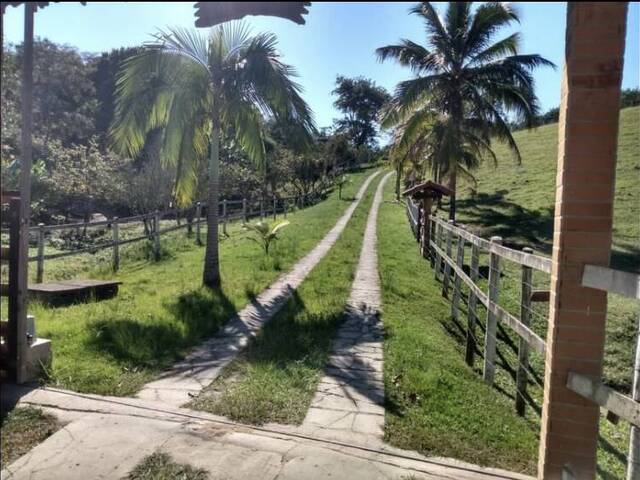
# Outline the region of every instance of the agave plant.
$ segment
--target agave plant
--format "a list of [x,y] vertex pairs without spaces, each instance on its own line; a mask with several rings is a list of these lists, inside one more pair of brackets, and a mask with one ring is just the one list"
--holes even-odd
[[[225,141],[240,149],[259,166],[264,167],[265,153],[263,126],[265,119],[276,119],[293,123],[308,135],[315,130],[312,112],[301,96],[301,87],[293,79],[296,75],[294,68],[282,62],[274,35],[267,33],[252,35],[243,23],[215,27],[207,37],[196,32],[177,28],[162,32],[137,55],[126,61],[118,78],[115,120],[111,130],[113,145],[120,153],[135,156],[142,150],[149,132],[157,128],[163,128],[161,160],[174,164],[178,173],[175,193],[179,202],[187,203],[193,200],[200,173],[206,164],[208,171],[208,205],[218,205],[220,143]],[[207,238],[202,283],[213,288],[219,288],[220,282],[218,247],[218,208],[207,208]]]
[[269,254],[269,249],[272,242],[278,239],[278,232],[283,228],[289,225],[290,221],[282,221],[271,227],[267,221],[260,221],[254,224],[245,224],[242,228],[255,234],[254,236],[248,237],[250,239],[261,245],[267,255]]

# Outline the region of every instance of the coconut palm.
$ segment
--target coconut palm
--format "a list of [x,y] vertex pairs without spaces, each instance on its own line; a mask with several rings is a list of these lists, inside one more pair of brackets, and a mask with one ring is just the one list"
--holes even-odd
[[[539,107],[534,88],[533,70],[540,66],[554,66],[538,54],[519,55],[520,33],[515,33],[495,41],[498,30],[520,21],[512,6],[505,3],[489,2],[472,9],[472,2],[449,2],[443,19],[430,2],[423,2],[410,9],[411,13],[419,16],[424,22],[427,34],[426,46],[406,39],[396,44],[377,49],[378,58],[382,61],[393,59],[412,70],[416,78],[401,82],[397,86],[387,114],[386,125],[408,123],[412,116],[422,112],[430,117],[437,113],[440,143],[433,158],[439,161],[438,167],[443,174],[447,174],[449,186],[454,192],[451,199],[450,218],[455,219],[455,194],[459,165],[471,167],[479,163],[487,139],[496,138],[506,142],[519,162],[520,154],[507,122],[507,115],[530,126],[538,113]],[[418,115],[416,122],[425,120]]]
[[142,52],[126,61],[118,78],[115,122],[111,130],[114,146],[122,153],[137,155],[144,146],[147,133],[161,126],[164,131],[160,160],[177,166],[175,194],[179,202],[184,204],[192,200],[198,180],[198,173],[208,159],[208,184],[207,235],[203,279],[204,284],[215,289],[220,286],[218,246],[218,206],[220,141],[227,141],[233,147],[241,149],[260,166],[265,160],[263,128],[265,117],[296,123],[308,133],[315,130],[311,111],[300,95],[301,87],[292,80],[297,75],[292,67],[281,62],[276,47],[276,37],[268,32],[252,36],[243,23],[217,26],[207,38],[192,30],[174,29],[158,33],[152,43],[146,45]]

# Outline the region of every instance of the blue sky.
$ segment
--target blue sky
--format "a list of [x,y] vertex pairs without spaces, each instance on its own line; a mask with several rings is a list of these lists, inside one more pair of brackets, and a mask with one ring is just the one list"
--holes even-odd
[[[369,77],[391,91],[398,81],[411,77],[411,72],[390,62],[379,64],[374,55],[375,48],[394,42],[403,37],[424,43],[424,31],[418,18],[407,13],[412,3],[312,3],[306,25],[300,26],[284,20],[265,17],[251,17],[248,21],[255,31],[271,31],[278,35],[280,49],[286,62],[297,67],[305,92],[305,97],[315,112],[318,126],[327,126],[339,115],[334,108],[331,94],[337,74]],[[77,1],[54,4],[36,14],[35,35],[76,47],[83,52],[98,52],[124,46],[137,45],[147,40],[160,26],[193,26],[194,14],[193,3],[161,2],[130,2],[124,3],[90,2],[83,8]],[[557,2],[541,3],[515,3],[522,23],[515,28],[523,32],[523,53],[539,53],[558,65],[558,70],[544,69],[536,72],[537,90],[544,110],[559,104],[560,82],[564,51],[566,4]],[[640,25],[639,2],[630,2],[623,87],[638,87],[640,67],[639,37]],[[10,42],[21,42],[23,17],[22,10],[10,7],[5,17],[5,39]]]

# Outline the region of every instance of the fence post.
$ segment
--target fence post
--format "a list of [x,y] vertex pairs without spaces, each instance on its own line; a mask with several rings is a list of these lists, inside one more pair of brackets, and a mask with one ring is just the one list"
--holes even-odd
[[264,204],[264,200],[261,196],[260,203],[260,219],[263,220],[264,220],[265,215]]
[[[465,357],[466,363],[473,368],[474,362],[474,358],[476,346],[475,333],[475,327],[477,314],[476,310],[477,302],[477,298],[471,288],[468,296],[467,325],[466,348]],[[471,248],[470,278],[473,283],[476,284],[479,274],[479,247],[473,242]]]
[[154,251],[155,259],[158,260],[160,259],[160,212],[156,210],[154,217]]
[[[495,372],[496,340],[497,320],[491,309],[491,304],[498,302],[500,269],[500,258],[498,254],[490,251],[490,260],[488,301],[486,327],[485,333],[484,360],[483,378],[486,383],[493,384]],[[498,236],[491,237],[491,243],[499,245],[502,243],[502,238]]]
[[44,224],[39,222],[38,226],[37,253],[37,274],[36,283],[43,283],[44,271]]
[[[525,395],[527,388],[527,376],[529,352],[528,349],[528,344],[522,337],[519,339],[518,354],[518,365],[516,381],[516,394],[515,403],[517,414],[524,417],[525,411]],[[529,326],[532,288],[532,268],[523,265],[521,279],[521,303],[520,320],[525,326]],[[525,247],[522,252],[529,254],[534,253],[531,248]]]
[[114,217],[112,225],[113,243],[113,250],[112,267],[114,272],[118,271],[119,267],[119,228],[118,217]]
[[436,233],[437,225],[435,221],[433,216],[429,214],[427,220],[431,224],[430,229],[430,241],[429,239],[430,261],[431,266],[433,269],[435,265],[436,253],[431,245],[432,241],[435,245],[436,241]]
[[288,210],[290,204],[290,200],[289,200],[285,197],[283,200],[283,211],[284,217],[286,220],[287,216]]
[[246,198],[243,198],[242,201],[242,209],[243,219],[243,223],[246,223],[247,221],[247,205]]
[[202,245],[201,236],[200,220],[201,218],[201,202],[197,202],[196,205],[196,215],[195,213],[196,221],[196,244],[198,245]]
[[[633,425],[631,425],[629,446],[628,463],[627,480],[637,480],[640,476],[640,428]],[[635,359],[633,384],[631,394],[632,398],[636,401],[640,401],[640,317],[637,329]]]
[[[461,291],[461,277],[455,273],[454,282],[454,289],[452,303],[452,316],[457,322],[458,318],[459,303]],[[465,241],[462,236],[457,236],[457,246],[456,263],[457,267],[462,270],[464,262],[464,255]]]
[[223,210],[222,214],[223,218],[223,234],[227,236],[227,223],[228,219],[227,212],[227,200],[223,198],[222,204]]
[[[436,224],[437,225],[436,234],[436,238],[435,243],[440,251],[442,247],[442,232],[443,230],[442,225],[439,220]],[[441,263],[441,255],[438,250],[436,253],[435,268],[435,281],[439,280],[440,275]],[[435,223],[435,217],[434,220]]]
[[[442,295],[446,298],[448,298],[448,294],[451,268],[449,264],[443,257],[444,265],[444,277],[443,282]],[[451,260],[452,254],[452,235],[453,237],[452,228],[455,223],[453,220],[448,220],[448,226],[446,240],[446,254]]]
[[277,199],[275,195],[273,195],[273,218],[274,222],[276,220],[277,210]]

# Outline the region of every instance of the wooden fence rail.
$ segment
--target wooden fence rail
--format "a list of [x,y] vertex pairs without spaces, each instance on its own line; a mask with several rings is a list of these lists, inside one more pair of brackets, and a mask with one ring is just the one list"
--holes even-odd
[[[94,253],[106,249],[112,249],[112,269],[118,271],[120,264],[120,246],[147,240],[152,241],[154,257],[159,258],[161,245],[160,240],[161,236],[185,228],[190,234],[195,226],[196,244],[202,245],[201,225],[206,223],[206,217],[202,214],[207,204],[199,202],[184,209],[170,209],[126,217],[90,222],[80,222],[52,225],[39,224],[29,228],[29,232],[36,234],[37,242],[36,254],[29,257],[29,262],[36,262],[36,282],[41,283],[44,278],[44,266],[46,261],[88,253]],[[270,215],[275,221],[277,214],[288,215],[296,206],[304,204],[310,205],[310,195],[305,195],[306,199],[301,196],[280,197],[274,196],[267,202],[256,201],[251,206],[246,198],[239,200],[223,200],[219,202],[220,222],[223,234],[227,235],[228,222],[240,220],[245,222],[252,218],[265,218]],[[55,231],[92,229],[100,227],[110,228],[112,233],[110,240],[99,244],[72,250],[46,254],[45,247],[46,235]],[[143,222],[151,227],[147,233],[132,238],[122,239],[122,226]],[[177,225],[161,228],[162,220],[175,220]],[[3,229],[1,233],[8,233],[8,229]],[[183,218],[187,222],[180,222]]]
[[[600,379],[573,372],[570,372],[567,381],[567,388],[588,399],[617,416],[627,421],[631,424],[627,473],[627,480],[636,480],[640,478],[640,319],[639,317],[636,332],[636,343],[634,373],[631,396],[624,395],[601,383]],[[597,289],[625,296],[636,300],[640,299],[640,274],[615,270],[607,267],[592,265],[585,265],[582,278],[582,286]]]
[[[442,275],[443,295],[448,296],[449,285],[453,280],[452,317],[459,320],[460,285],[465,284],[469,290],[467,301],[468,314],[465,357],[468,364],[473,366],[473,357],[478,346],[475,333],[477,301],[487,308],[484,345],[484,359],[483,378],[489,383],[493,383],[496,348],[496,324],[501,324],[509,328],[518,335],[518,368],[516,374],[516,412],[524,416],[530,349],[544,356],[546,349],[546,342],[530,328],[531,303],[535,301],[549,301],[549,291],[533,291],[532,274],[534,270],[551,274],[551,260],[534,254],[532,250],[527,248],[519,251],[501,245],[501,237],[494,237],[489,241],[478,237],[460,226],[432,215],[426,220],[432,224],[429,254],[437,280]],[[601,379],[570,371],[567,380],[567,388],[599,405],[610,413],[629,422],[632,426],[630,435],[627,480],[640,479],[640,318],[638,325],[633,385],[631,395],[625,395],[602,383]],[[581,285],[640,300],[640,274],[619,271],[603,266],[585,265]],[[520,319],[499,305],[501,259],[521,265]],[[419,207],[407,199],[407,216],[415,237],[420,239],[421,219]],[[489,253],[488,291],[484,290],[477,284],[480,252]],[[465,244],[471,245],[471,258],[468,274],[464,269]],[[454,242],[457,247],[454,260],[452,253]]]
[[[524,416],[527,396],[527,376],[530,372],[529,365],[529,355],[532,350],[544,356],[547,344],[530,326],[531,302],[535,300],[532,285],[532,274],[534,270],[551,273],[551,259],[535,255],[531,249],[520,251],[503,246],[501,237],[494,237],[489,241],[477,236],[452,222],[430,215],[426,221],[430,223],[430,238],[428,252],[436,279],[442,281],[442,294],[448,298],[452,283],[451,314],[458,325],[463,284],[468,288],[468,295],[465,300],[467,305],[465,360],[470,366],[474,365],[475,352],[481,347],[483,356],[483,379],[489,384],[493,384],[497,357],[497,342],[499,326],[507,327],[520,337],[517,346],[518,366],[515,370],[516,390],[516,412]],[[519,318],[500,305],[501,264],[504,260],[520,265],[522,272],[521,277],[520,314]],[[417,239],[421,238],[422,216],[419,207],[408,198],[407,203],[407,216],[413,232]],[[481,252],[489,255],[488,287],[486,291],[478,284]],[[479,341],[476,336],[476,330],[478,315],[477,308],[480,303],[487,310],[483,341]],[[471,255],[469,267],[465,272],[465,255],[469,246]]]

